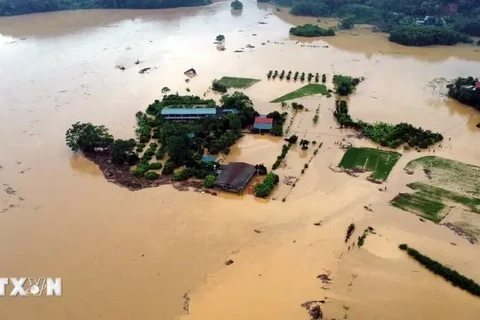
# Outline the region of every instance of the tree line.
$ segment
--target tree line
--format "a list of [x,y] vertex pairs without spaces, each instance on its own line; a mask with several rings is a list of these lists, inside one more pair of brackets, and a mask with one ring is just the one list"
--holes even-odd
[[[436,27],[437,31],[425,30],[430,33],[435,32],[436,36],[450,38],[452,34],[444,29],[472,36],[480,36],[480,7],[477,0],[464,0],[460,1],[442,0],[398,0],[379,0],[375,1],[353,0],[277,0],[276,2],[281,5],[291,6],[290,12],[295,15],[321,17],[330,16],[342,18],[339,28],[350,27],[354,24],[372,24],[378,27],[381,31],[389,33],[398,28],[416,24],[417,20],[423,20],[427,16],[431,17],[425,21],[426,26]],[[460,39],[456,42],[470,41],[471,39],[457,35]],[[402,33],[412,33],[412,39],[414,30],[406,29]],[[450,42],[446,39],[435,43]]]
[[212,2],[209,0],[0,0],[0,16],[5,16],[18,15],[41,12],[45,12],[65,10],[88,9],[98,8],[103,9],[156,9],[206,5]]
[[439,262],[432,259],[422,254],[418,251],[412,248],[405,244],[401,244],[399,247],[400,250],[405,251],[410,256],[425,267],[430,271],[442,277],[449,282],[454,286],[458,287],[476,296],[480,296],[480,285],[471,279],[464,276],[452,269],[443,265]]
[[417,147],[423,149],[425,149],[434,144],[443,140],[443,136],[441,134],[415,127],[407,123],[401,123],[394,125],[381,122],[372,123],[367,123],[360,120],[354,121],[349,114],[348,109],[347,101],[336,101],[336,108],[334,112],[334,115],[338,123],[345,128],[352,128],[361,131],[363,135],[385,147],[396,148],[402,145],[406,144],[410,147]]
[[467,43],[473,43],[473,39],[464,34],[447,27],[418,25],[403,25],[405,26],[400,26],[392,30],[389,37],[389,41],[408,46],[417,46],[440,45],[454,45],[460,42]]

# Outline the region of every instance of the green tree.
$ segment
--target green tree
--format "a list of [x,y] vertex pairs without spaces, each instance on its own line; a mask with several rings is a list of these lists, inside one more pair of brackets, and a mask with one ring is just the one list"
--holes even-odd
[[355,16],[349,15],[351,16],[348,16],[341,18],[338,24],[338,28],[341,29],[345,30],[348,29],[352,29],[354,26]]
[[206,176],[203,182],[204,187],[209,188],[213,188],[216,177],[213,175],[210,175]]
[[97,126],[90,123],[82,123],[78,122],[74,124],[67,130],[66,135],[66,144],[74,151],[80,150],[84,152],[93,152],[95,148],[108,148],[113,141],[113,136],[109,133],[107,128],[103,125]]
[[234,10],[242,10],[243,8],[243,3],[238,0],[234,0],[231,4],[231,8]]
[[159,175],[155,172],[151,171],[149,171],[145,173],[145,178],[148,180],[154,180],[158,179]]
[[138,161],[138,157],[133,151],[136,145],[135,139],[124,140],[120,139],[115,139],[110,147],[110,152],[112,163],[116,164],[121,165],[125,163],[134,164],[135,160]]
[[225,40],[225,36],[221,34],[219,34],[218,36],[217,34],[216,41],[219,42],[224,42]]

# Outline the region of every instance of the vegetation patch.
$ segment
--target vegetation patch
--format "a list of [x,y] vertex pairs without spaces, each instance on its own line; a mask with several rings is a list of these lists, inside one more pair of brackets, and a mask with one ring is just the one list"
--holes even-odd
[[446,281],[450,282],[453,286],[458,287],[476,296],[480,296],[480,285],[473,281],[473,280],[462,275],[456,271],[447,267],[443,265],[439,262],[432,259],[422,254],[418,251],[414,249],[409,247],[405,244],[401,244],[399,248],[407,253],[411,257],[435,274],[443,277]]
[[442,26],[409,25],[400,26],[392,30],[389,37],[389,41],[408,46],[418,46],[441,45],[454,45],[460,42],[469,43],[473,43],[473,39],[463,34],[446,27]]
[[296,27],[292,27],[289,32],[292,35],[304,37],[312,37],[331,36],[335,36],[335,31],[332,29],[325,29],[320,27],[316,25],[309,24],[305,24],[305,25],[298,26]]
[[452,160],[434,156],[426,156],[411,161],[406,165],[405,169],[407,172],[411,172],[419,168],[423,169],[424,172],[428,174],[429,179],[425,182],[425,184],[437,187],[457,193],[469,197],[480,198],[480,167]]
[[340,75],[334,75],[333,78],[333,82],[335,86],[335,92],[339,95],[343,96],[347,96],[354,92],[357,86],[363,79],[361,78],[356,78],[348,76]]
[[276,99],[270,102],[275,103],[277,103],[285,101],[290,100],[296,99],[308,96],[319,94],[325,95],[329,93],[326,86],[322,84],[309,84],[300,88]]
[[416,182],[406,185],[410,188],[416,191],[412,194],[400,194],[392,200],[392,205],[399,208],[419,215],[436,223],[439,223],[446,215],[445,209],[448,204],[455,204],[463,206],[471,211],[471,212],[480,213],[480,199],[472,197],[465,196],[461,194],[422,183]]
[[233,77],[222,77],[222,78],[218,80],[218,82],[228,88],[233,88],[244,89],[249,87],[255,84],[261,80],[257,79],[245,78]]
[[262,183],[257,184],[254,189],[254,193],[256,197],[259,197],[264,198],[268,197],[278,183],[279,181],[279,176],[276,174],[271,172],[266,175],[266,176]]
[[374,124],[367,123],[360,120],[354,121],[349,114],[347,102],[345,101],[336,101],[336,109],[334,113],[335,118],[342,128],[352,128],[361,131],[363,135],[385,147],[396,148],[404,144],[407,144],[411,147],[416,147],[424,149],[428,148],[431,145],[443,140],[443,136],[439,133],[435,133],[429,130],[414,127],[410,124],[404,123],[393,125],[382,122],[372,123]]
[[275,162],[272,167],[272,170],[274,170],[278,168],[288,152],[290,150],[291,144],[286,144],[282,146],[282,150],[281,155],[278,156],[276,161]]
[[396,152],[379,150],[378,149],[350,147],[344,155],[338,166],[347,169],[362,169],[373,172],[370,176],[373,179],[377,181],[385,181],[398,160],[402,155]]
[[460,102],[471,106],[479,110],[480,110],[480,90],[476,89],[475,86],[480,79],[471,77],[465,78],[460,78],[456,79],[452,84],[447,85],[449,98],[450,97]]

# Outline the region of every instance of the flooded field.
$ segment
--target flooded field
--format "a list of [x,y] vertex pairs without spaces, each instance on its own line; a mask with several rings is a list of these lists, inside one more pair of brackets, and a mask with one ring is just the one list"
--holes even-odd
[[[302,86],[299,82],[266,79],[269,69],[327,74],[327,86],[331,88],[332,74],[339,73],[365,78],[349,101],[351,117],[366,121],[405,122],[444,134],[442,148],[435,147],[435,155],[475,165],[480,164],[479,131],[480,112],[445,98],[445,79],[480,74],[480,50],[473,46],[410,48],[387,42],[385,34],[371,32],[369,26],[360,26],[327,39],[305,41],[288,35],[289,27],[316,19],[294,17],[269,5],[247,0],[242,13],[231,13],[229,1],[219,1],[207,7],[144,11],[124,10],[97,10],[37,14],[0,19],[0,263],[0,277],[63,277],[63,296],[59,298],[0,298],[0,319],[280,319],[308,319],[308,313],[300,305],[309,300],[326,300],[322,307],[326,318],[375,319],[476,319],[480,311],[480,301],[429,273],[397,248],[399,243],[407,243],[480,283],[480,249],[443,226],[420,221],[418,216],[390,206],[389,201],[400,192],[408,192],[407,183],[426,180],[423,174],[407,175],[403,169],[409,161],[430,153],[398,150],[402,155],[384,183],[384,191],[361,176],[357,178],[328,169],[337,166],[345,153],[337,142],[376,148],[376,144],[349,136],[353,132],[338,129],[333,117],[334,97],[312,96],[297,100],[308,108],[294,116],[290,109],[287,124],[294,117],[288,133],[324,144],[317,151],[291,148],[278,172],[281,183],[267,202],[246,194],[242,196],[221,194],[217,197],[193,192],[181,192],[167,186],[132,192],[107,182],[97,166],[65,147],[65,131],[76,121],[106,125],[117,139],[134,137],[135,113],[162,96],[161,88],[167,86],[173,91],[220,99],[220,95],[208,90],[212,80],[227,76],[262,80],[244,91],[262,114],[282,108],[269,102]],[[265,164],[270,169],[283,148],[281,138],[245,135],[224,160]],[[368,225],[376,229],[361,249],[353,244]],[[350,242],[344,243],[346,227],[353,222],[358,226]],[[217,34],[224,34],[226,51],[219,51],[213,43]],[[186,84],[184,70],[195,68],[199,75]],[[316,276],[326,273],[333,279],[326,287]],[[458,214],[460,223],[476,219]],[[284,181],[298,178],[294,189]],[[319,107],[317,125],[311,121]],[[140,69],[151,67],[149,73],[139,74]],[[304,175],[300,175],[305,163],[310,163]],[[228,258],[235,262],[226,267]]]

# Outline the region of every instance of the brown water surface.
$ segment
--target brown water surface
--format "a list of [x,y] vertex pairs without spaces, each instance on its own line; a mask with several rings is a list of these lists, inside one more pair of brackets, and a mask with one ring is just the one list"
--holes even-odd
[[[446,140],[436,154],[474,164],[480,164],[478,112],[446,98],[441,79],[480,73],[480,52],[473,46],[409,48],[387,42],[385,34],[371,33],[368,26],[359,26],[335,37],[310,41],[287,36],[290,26],[316,20],[294,17],[269,5],[248,0],[242,13],[231,13],[229,2],[220,1],[206,7],[143,11],[125,10],[94,10],[39,14],[0,18],[0,277],[46,276],[63,278],[62,298],[0,298],[0,319],[175,319],[183,314],[184,293],[190,292],[190,319],[308,319],[307,313],[299,305],[305,301],[329,298],[324,308],[329,317],[343,318],[347,306],[353,319],[476,319],[480,313],[480,301],[429,274],[395,248],[405,241],[480,282],[479,249],[440,225],[419,222],[417,217],[388,206],[388,201],[410,181],[401,169],[410,160],[426,153],[406,152],[388,179],[388,192],[379,193],[378,187],[364,180],[329,171],[328,166],[337,164],[343,153],[335,143],[349,132],[337,129],[332,116],[333,98],[312,97],[299,100],[309,109],[296,115],[289,133],[325,143],[293,190],[282,183],[273,195],[276,201],[259,201],[248,195],[215,197],[192,192],[179,192],[169,186],[132,192],[107,182],[95,165],[69,151],[64,142],[65,132],[74,121],[105,124],[118,139],[134,136],[135,113],[162,96],[160,89],[165,86],[184,95],[188,87],[194,95],[221,98],[208,90],[212,80],[225,75],[263,79],[246,91],[262,114],[281,108],[268,102],[298,87],[299,83],[265,79],[269,69],[326,73],[329,84],[334,73],[366,77],[350,100],[351,115],[367,121],[406,122],[445,134]],[[279,139],[246,135],[232,150],[226,161],[264,162],[269,168],[282,150]],[[346,227],[354,220],[359,231],[372,224],[379,232],[363,248],[349,251],[343,240]],[[298,175],[313,153],[291,149],[279,176]],[[335,276],[330,290],[323,290],[316,277],[327,268]],[[218,51],[212,41],[220,33],[226,36],[226,51]],[[193,66],[199,75],[186,84],[183,72]],[[319,123],[314,125],[311,118],[320,104]],[[353,144],[371,146],[369,141],[349,139]],[[372,204],[373,214],[362,209],[366,203]],[[152,66],[151,72],[141,75],[139,69]],[[223,264],[228,258],[236,261],[230,267]],[[313,226],[313,222],[323,219],[321,228]],[[10,186],[16,193],[3,192]],[[125,66],[123,73],[115,65]]]

